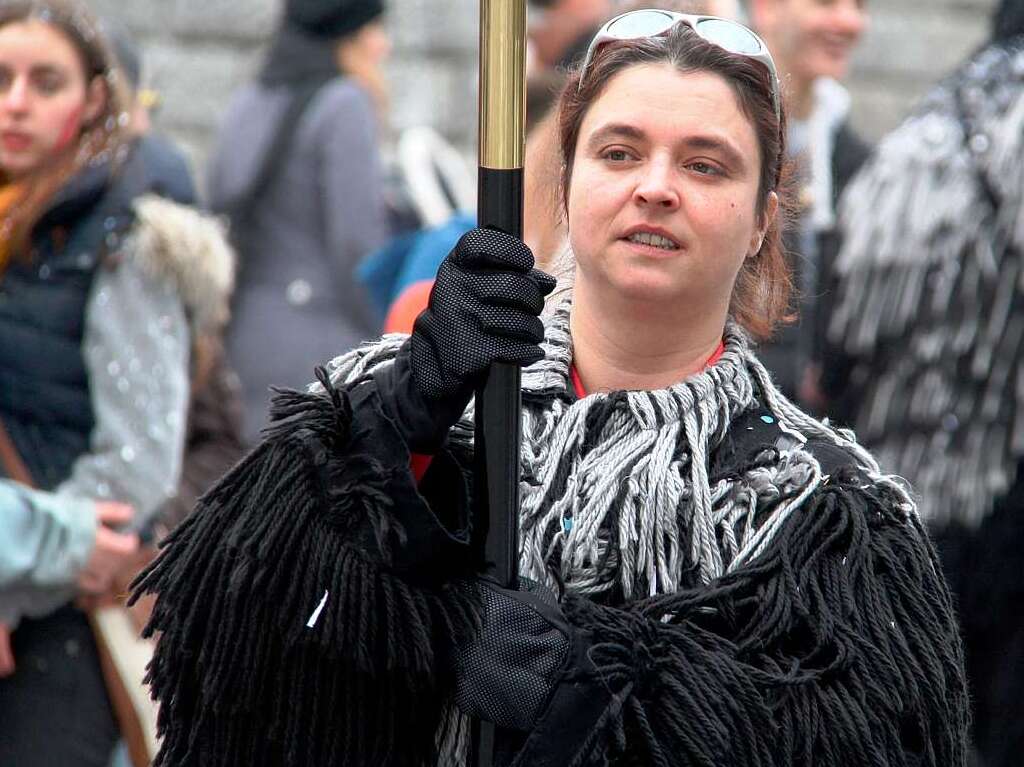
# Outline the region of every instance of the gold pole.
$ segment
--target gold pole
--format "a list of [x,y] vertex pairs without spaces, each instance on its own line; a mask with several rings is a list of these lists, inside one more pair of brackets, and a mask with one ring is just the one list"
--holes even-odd
[[524,66],[527,12],[525,0],[480,0],[480,54],[479,163],[481,167],[492,169],[519,169],[523,167],[525,132],[526,79]]
[[[525,109],[526,0],[480,0],[480,81],[478,197],[478,226],[497,228],[519,238],[522,234]],[[476,395],[474,461],[474,525],[486,525],[482,551],[488,572],[505,587],[518,588],[518,529],[521,399],[519,366],[494,362]],[[471,737],[472,763],[476,767],[494,767],[497,732],[492,722],[475,721]]]

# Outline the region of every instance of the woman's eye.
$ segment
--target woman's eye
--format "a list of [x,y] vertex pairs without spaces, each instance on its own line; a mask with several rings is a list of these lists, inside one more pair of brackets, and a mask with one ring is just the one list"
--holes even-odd
[[718,167],[702,161],[697,161],[689,164],[690,168],[699,174],[704,175],[721,175],[721,171]]
[[5,92],[10,88],[13,81],[13,76],[10,70],[5,68],[0,68],[0,92]]
[[620,149],[610,149],[605,151],[602,155],[604,159],[614,162],[623,162],[628,160],[632,157],[626,150]]
[[36,75],[33,80],[36,89],[41,93],[49,95],[55,93],[60,90],[63,85],[63,79],[59,74],[51,72],[44,72]]

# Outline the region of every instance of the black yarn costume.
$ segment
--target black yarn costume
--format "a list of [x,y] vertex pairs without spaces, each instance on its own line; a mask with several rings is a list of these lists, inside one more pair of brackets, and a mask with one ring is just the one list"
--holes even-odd
[[[149,681],[159,702],[162,745],[156,766],[372,765],[376,767],[463,764],[461,751],[448,747],[460,720],[449,714],[454,684],[453,647],[475,634],[481,607],[472,583],[476,559],[464,452],[453,435],[417,487],[408,468],[409,453],[380,408],[369,369],[396,352],[385,344],[358,352],[366,362],[346,384],[320,370],[317,391],[279,393],[265,441],[204,497],[195,513],[169,537],[160,557],[137,581],[137,593],[158,593],[149,631],[159,636]],[[799,488],[763,479],[793,460],[822,469],[814,488],[757,555],[706,584],[692,556],[684,557],[682,587],[672,593],[625,598],[621,586],[590,599],[567,582],[561,606],[569,622],[592,638],[590,654],[611,694],[609,705],[593,719],[537,723],[535,739],[575,737],[581,746],[562,764],[862,767],[966,764],[967,703],[962,655],[949,596],[930,543],[905,493],[821,429],[802,447],[779,429],[780,411],[795,419],[741,340],[728,335],[723,364],[756,381],[753,394],[710,438],[708,486],[760,494],[759,517],[797,494]],[[605,425],[645,398],[645,393],[618,393],[592,400],[580,455],[598,446]],[[558,387],[523,391],[526,410],[577,406],[562,364]],[[680,384],[676,392],[702,397],[714,374]],[[618,559],[608,554],[597,566],[615,576]],[[545,364],[570,357],[549,344]]]

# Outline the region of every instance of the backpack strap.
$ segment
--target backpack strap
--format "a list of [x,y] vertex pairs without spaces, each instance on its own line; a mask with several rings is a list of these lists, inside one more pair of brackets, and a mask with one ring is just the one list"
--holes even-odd
[[235,232],[251,216],[257,204],[278,174],[283,166],[299,124],[301,117],[316,95],[327,81],[321,78],[301,85],[294,89],[291,99],[275,130],[274,136],[263,156],[259,169],[248,188],[227,206],[225,211],[231,220]]

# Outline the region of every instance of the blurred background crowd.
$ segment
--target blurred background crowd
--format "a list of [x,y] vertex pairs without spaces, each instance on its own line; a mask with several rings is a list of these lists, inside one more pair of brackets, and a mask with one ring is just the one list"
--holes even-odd
[[[385,331],[409,331],[441,259],[474,221],[478,9],[475,0],[177,0],[0,0],[0,593],[0,765],[123,765],[131,759],[103,672],[104,648],[96,643],[97,617],[152,555],[152,543],[185,519],[195,499],[253,444],[266,422],[271,386],[303,387],[316,366]],[[1024,314],[1018,295],[1024,280],[1024,0],[530,0],[525,235],[542,268],[561,269],[566,241],[559,209],[559,167],[551,105],[564,76],[602,22],[629,8],[655,6],[743,19],[765,38],[782,76],[800,207],[790,215],[786,236],[799,295],[793,322],[760,352],[782,389],[809,410],[851,427],[919,492],[961,613],[974,697],[977,765],[997,767],[1024,764],[1024,558],[1024,479],[1017,474],[1024,447],[1024,373],[1019,373]]]

